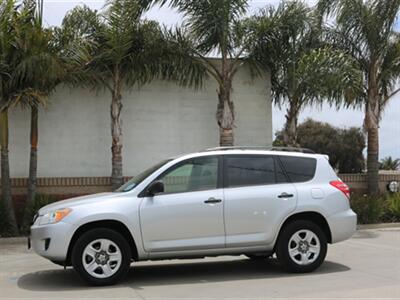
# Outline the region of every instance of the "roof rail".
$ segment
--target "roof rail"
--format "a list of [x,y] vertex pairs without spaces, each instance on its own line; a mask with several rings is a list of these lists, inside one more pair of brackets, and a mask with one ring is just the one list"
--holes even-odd
[[297,152],[311,154],[315,154],[315,152],[307,148],[293,147],[289,147],[259,146],[226,146],[224,147],[216,147],[210,148],[203,150],[203,152],[214,151],[238,150],[255,150],[274,151],[295,152]]

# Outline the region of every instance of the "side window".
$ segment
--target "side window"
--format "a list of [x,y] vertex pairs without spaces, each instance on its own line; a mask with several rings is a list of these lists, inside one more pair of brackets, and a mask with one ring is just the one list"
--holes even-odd
[[218,173],[218,157],[202,157],[196,158],[187,161],[158,178],[164,183],[165,194],[172,193],[178,193],[213,189],[217,189]]
[[275,165],[273,157],[265,156],[255,156],[257,155],[249,156],[242,155],[240,156],[231,156],[227,155],[225,159],[225,171],[226,181],[227,187],[234,187],[245,186],[260,185],[273,184],[276,182],[275,175]]
[[287,156],[280,156],[280,159],[287,174],[291,182],[305,182],[311,180],[314,176],[316,168],[316,159],[312,158],[299,157]]

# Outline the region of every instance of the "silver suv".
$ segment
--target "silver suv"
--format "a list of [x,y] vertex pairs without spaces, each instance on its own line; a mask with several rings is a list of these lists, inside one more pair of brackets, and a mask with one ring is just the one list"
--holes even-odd
[[325,259],[328,243],[334,243],[350,238],[356,230],[356,215],[349,207],[349,188],[337,176],[324,155],[283,151],[284,149],[214,148],[209,150],[162,161],[130,180],[115,192],[86,196],[54,203],[40,209],[31,228],[31,243],[34,250],[40,255],[64,266],[72,265],[82,278],[91,284],[98,285],[114,284],[126,274],[132,261],[185,258],[227,255],[245,255],[251,259],[266,259],[275,253],[282,267],[291,272],[310,272],[320,266]]

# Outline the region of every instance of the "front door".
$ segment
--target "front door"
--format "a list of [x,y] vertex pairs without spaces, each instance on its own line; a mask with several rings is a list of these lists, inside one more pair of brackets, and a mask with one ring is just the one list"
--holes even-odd
[[162,174],[157,180],[161,180],[164,184],[165,189],[164,193],[142,199],[140,210],[140,217],[143,241],[145,250],[149,252],[174,251],[197,249],[204,249],[221,248],[225,246],[225,237],[223,213],[223,193],[219,179],[219,158],[215,156],[193,158],[179,163]]

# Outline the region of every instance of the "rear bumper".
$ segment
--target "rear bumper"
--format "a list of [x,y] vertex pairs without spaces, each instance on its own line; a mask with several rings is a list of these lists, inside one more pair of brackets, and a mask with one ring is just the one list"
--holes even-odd
[[75,226],[74,225],[62,222],[59,223],[41,226],[34,225],[31,227],[31,231],[30,242],[31,246],[36,253],[48,259],[56,261],[65,261],[67,254],[70,241],[75,230]]
[[349,210],[335,214],[327,218],[328,223],[331,231],[332,237],[332,243],[335,243],[351,238],[356,231],[357,220],[357,216],[350,208]]

